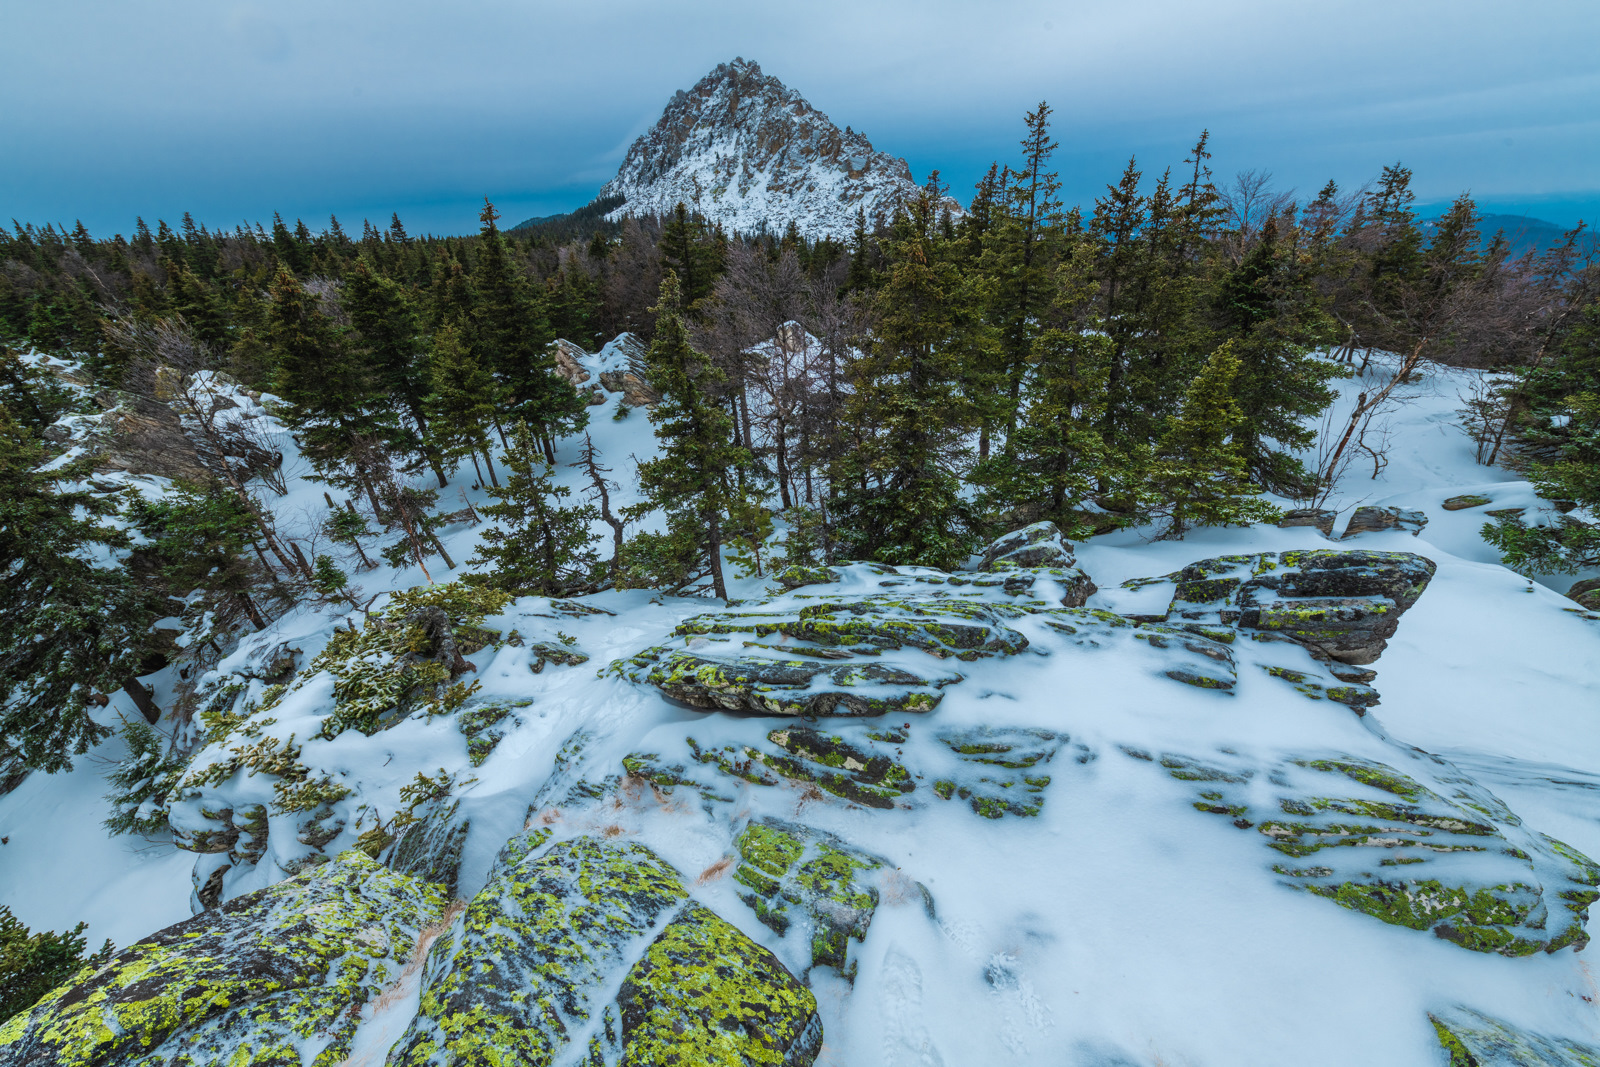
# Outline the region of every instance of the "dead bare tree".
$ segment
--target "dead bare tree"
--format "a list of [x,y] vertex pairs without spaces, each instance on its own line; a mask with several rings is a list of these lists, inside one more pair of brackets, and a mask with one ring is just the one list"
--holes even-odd
[[260,534],[260,544],[269,549],[286,571],[303,571],[285,550],[276,534],[270,510],[263,507],[249,488],[249,481],[269,470],[277,476],[262,479],[280,495],[287,490],[278,472],[283,457],[248,420],[223,420],[222,414],[239,406],[225,394],[222,380],[213,369],[216,357],[181,317],[144,321],[125,314],[108,318],[102,328],[109,341],[131,354],[123,383],[130,392],[174,410],[203,467],[223,485],[252,518]]
[[626,522],[612,511],[609,492],[620,487],[605,477],[612,469],[600,465],[591,436],[586,432],[578,460],[569,466],[582,468],[590,480],[590,486],[585,495],[598,502],[601,519],[613,530],[613,554],[608,565],[608,574],[613,586],[617,580],[626,526]]
[[[1423,255],[1422,267],[1414,275],[1392,280],[1381,302],[1371,293],[1364,300],[1374,339],[1389,342],[1384,346],[1398,355],[1396,362],[1386,364],[1373,388],[1360,391],[1320,478],[1338,469],[1341,458],[1374,413],[1387,403],[1398,385],[1411,380],[1418,368],[1432,360],[1444,360],[1453,351],[1475,342],[1482,333],[1480,319],[1486,304],[1486,297],[1500,281],[1499,274],[1504,266],[1504,249],[1480,257],[1478,250],[1477,210],[1468,198],[1459,199]],[[1360,374],[1368,369],[1365,361]]]

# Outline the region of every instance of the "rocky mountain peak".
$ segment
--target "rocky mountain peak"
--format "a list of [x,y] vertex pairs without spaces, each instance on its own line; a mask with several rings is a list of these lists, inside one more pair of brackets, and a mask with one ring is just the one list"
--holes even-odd
[[858,207],[865,209],[870,224],[887,220],[897,203],[917,190],[906,161],[875,149],[865,135],[837,125],[779,79],[763,73],[757,63],[740,58],[719,65],[688,90],[676,91],[657,123],[633,143],[617,175],[600,195],[625,197],[625,203],[609,216],[667,214],[681,201],[738,232],[783,231],[792,220],[808,238],[846,238],[852,233]]

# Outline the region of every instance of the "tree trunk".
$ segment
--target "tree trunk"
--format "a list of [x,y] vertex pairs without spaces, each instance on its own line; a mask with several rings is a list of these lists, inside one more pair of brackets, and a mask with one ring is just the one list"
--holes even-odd
[[448,568],[453,570],[455,565],[452,559],[437,536],[432,530],[426,530],[426,534],[436,550],[446,563]]
[[480,464],[477,449],[472,449],[470,453],[480,488],[485,482]]
[[301,570],[307,579],[313,578],[313,569],[306,559],[298,543],[298,542],[289,541],[291,548]]
[[500,488],[500,484],[497,479],[496,473],[492,463],[492,458],[486,448],[484,455],[484,461],[489,473],[490,481],[494,488]]
[[714,595],[720,599],[727,600],[727,593],[720,554],[721,540],[720,522],[716,514],[712,513],[708,518],[708,554],[713,586]]
[[137,708],[148,722],[153,725],[160,719],[161,709],[154,703],[148,690],[133,676],[129,676],[122,682],[122,690],[130,697]]
[[257,627],[258,631],[266,629],[267,624],[257,607],[248,593],[240,592],[241,603],[253,625]]

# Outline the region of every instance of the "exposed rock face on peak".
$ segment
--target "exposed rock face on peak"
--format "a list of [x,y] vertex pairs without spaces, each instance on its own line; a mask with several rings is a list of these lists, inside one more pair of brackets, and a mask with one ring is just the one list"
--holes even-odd
[[676,92],[657,124],[633,143],[616,177],[601,190],[601,197],[623,196],[626,202],[608,216],[669,214],[680,201],[736,232],[783,232],[792,220],[806,238],[847,238],[853,231],[858,207],[864,209],[870,225],[889,219],[898,203],[918,189],[905,160],[877,150],[863,134],[837,126],[796,92],[760,70],[755,62],[739,59],[716,67],[690,90]]

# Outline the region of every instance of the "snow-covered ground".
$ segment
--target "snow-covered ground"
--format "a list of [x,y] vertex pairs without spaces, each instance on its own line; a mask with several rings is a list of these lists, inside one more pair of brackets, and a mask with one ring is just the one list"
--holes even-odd
[[[873,811],[793,789],[732,785],[732,803],[703,806],[688,792],[624,791],[591,806],[560,801],[572,779],[617,774],[625,754],[749,743],[774,723],[669,704],[656,690],[603,672],[610,662],[661,642],[678,622],[715,604],[630,590],[583,599],[608,613],[570,617],[527,597],[487,623],[537,642],[569,637],[589,663],[531,671],[531,647],[489,647],[471,657],[483,697],[519,705],[514,727],[480,768],[450,718],[412,719],[381,733],[305,741],[302,760],[356,787],[360,801],[387,818],[418,771],[454,773],[471,831],[461,873],[463,893],[480,886],[501,843],[522,829],[532,806],[558,833],[615,832],[645,841],[694,881],[694,895],[801,973],[808,962],[804,938],[782,938],[758,921],[726,874],[731,839],[750,817],[798,818],[892,864],[852,985],[822,967],[810,973],[824,1023],[826,1065],[1149,1064],[1244,1067],[1444,1064],[1428,1013],[1462,1004],[1537,1031],[1600,1043],[1599,991],[1584,957],[1569,951],[1516,958],[1468,951],[1430,934],[1393,926],[1284,885],[1260,836],[1195,808],[1195,788],[1129,750],[1262,768],[1299,758],[1336,754],[1388,763],[1435,784],[1460,771],[1492,792],[1530,827],[1600,857],[1600,623],[1560,595],[1571,575],[1531,582],[1505,569],[1479,535],[1485,508],[1536,505],[1528,483],[1478,465],[1456,414],[1471,374],[1438,370],[1407,388],[1393,415],[1389,463],[1374,479],[1354,468],[1328,504],[1343,515],[1362,503],[1422,509],[1430,521],[1421,533],[1362,534],[1352,547],[1420,553],[1439,569],[1375,666],[1382,703],[1362,718],[1340,704],[1309,701],[1250,664],[1266,653],[1243,647],[1235,693],[1184,687],[1150,669],[1135,641],[1072,642],[1026,619],[1029,653],[970,662],[933,713],[902,717],[906,766],[936,757],[935,731],[1000,727],[1050,731],[1067,737],[1038,817],[989,820],[920,792],[907,810]],[[121,752],[113,740],[63,776],[34,775],[0,803],[0,900],[32,927],[59,929],[87,920],[89,937],[126,943],[189,914],[195,856],[165,844],[105,836],[104,770]],[[1148,531],[1123,531],[1078,545],[1078,561],[1100,588],[1088,605],[1131,614],[1163,610],[1171,587],[1123,588],[1213,555],[1330,547],[1314,528],[1193,531],[1184,541],[1147,541]],[[591,435],[622,488],[612,507],[634,502],[633,463],[655,447],[644,411],[613,422],[614,401],[592,409]],[[352,1062],[377,1064],[416,1008],[415,974],[367,1014]],[[332,696],[326,676],[290,693],[274,711],[273,733],[308,737]],[[277,502],[287,534],[316,524],[327,503],[289,443],[290,495]],[[271,643],[287,639],[310,661],[345,617],[308,610],[277,622]],[[266,857],[226,881],[229,896],[277,881],[294,845],[275,823]],[[423,583],[417,567],[356,572],[366,595]],[[484,529],[463,524],[441,535],[461,573]],[[484,502],[467,466],[441,499]],[[565,440],[560,480],[581,494],[574,440]],[[1492,497],[1492,504],[1448,513],[1440,503],[1467,491]],[[764,597],[768,581],[738,580],[734,597]],[[120,694],[105,714],[135,714]]]

